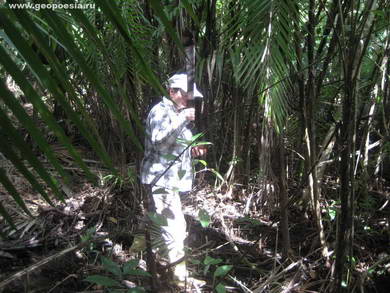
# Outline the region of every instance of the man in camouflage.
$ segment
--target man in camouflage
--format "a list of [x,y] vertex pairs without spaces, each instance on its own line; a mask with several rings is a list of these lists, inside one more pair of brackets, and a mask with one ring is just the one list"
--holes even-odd
[[[169,79],[168,91],[170,99],[163,97],[162,101],[153,107],[148,116],[146,122],[145,156],[143,162],[141,172],[141,182],[149,186],[156,214],[163,216],[166,220],[166,225],[161,227],[163,239],[168,251],[168,257],[171,264],[184,257],[184,242],[186,235],[186,224],[181,203],[180,196],[192,190],[193,177],[192,157],[204,155],[206,150],[200,147],[190,147],[186,142],[191,141],[192,136],[191,125],[195,118],[195,109],[187,107],[190,97],[187,92],[187,74],[176,74]],[[184,281],[187,276],[185,261],[175,266],[174,275],[178,281]],[[204,97],[196,88],[194,84],[194,97]]]

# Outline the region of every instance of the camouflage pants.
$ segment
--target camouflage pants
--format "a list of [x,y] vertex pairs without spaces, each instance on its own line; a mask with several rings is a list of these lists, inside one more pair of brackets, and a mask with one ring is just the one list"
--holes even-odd
[[167,251],[167,255],[170,263],[173,263],[185,256],[184,247],[184,241],[186,237],[186,223],[183,212],[179,192],[167,191],[160,193],[157,187],[153,187],[151,191],[152,195],[152,208],[159,218],[164,220],[160,224],[160,237]]

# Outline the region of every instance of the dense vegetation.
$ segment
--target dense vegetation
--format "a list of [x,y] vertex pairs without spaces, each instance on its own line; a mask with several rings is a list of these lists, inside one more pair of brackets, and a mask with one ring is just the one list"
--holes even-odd
[[[70,200],[90,189],[105,209],[98,205],[88,212],[107,216],[91,220],[57,250],[73,244],[74,251],[101,240],[98,233],[103,224],[106,233],[119,232],[122,238],[125,229],[111,223],[126,223],[126,229],[138,225],[142,207],[137,171],[143,154],[143,120],[151,107],[165,91],[164,83],[170,74],[184,69],[185,57],[182,40],[189,33],[194,36],[196,51],[196,81],[204,96],[199,126],[204,135],[201,139],[212,143],[206,159],[198,164],[197,187],[192,197],[211,201],[194,214],[193,220],[214,229],[214,239],[220,226],[225,240],[237,248],[232,256],[209,249],[208,258],[195,259],[196,269],[211,279],[209,286],[218,292],[373,292],[388,290],[390,263],[389,197],[390,193],[390,2],[386,0],[245,0],[231,1],[209,0],[131,0],[95,1],[81,0],[76,3],[96,5],[87,9],[22,9],[10,9],[8,5],[25,2],[8,0],[0,10],[0,181],[2,185],[0,207],[0,258],[15,261],[9,243],[32,236],[31,227],[36,224],[34,235],[43,238],[48,232],[50,207],[65,212]],[[99,271],[98,283],[111,272],[117,279],[127,273],[148,278],[147,274],[131,262],[118,274],[118,259],[101,258],[106,271]],[[232,217],[217,213],[217,206],[223,203],[225,212],[236,206],[238,215]],[[84,270],[77,290],[55,288],[54,292],[74,292],[87,287],[81,280],[90,274]],[[49,5],[73,3],[66,0],[38,1]],[[4,265],[1,277],[12,275],[11,266]],[[248,241],[250,248],[241,247],[238,238]],[[45,225],[37,225],[42,214],[46,218]],[[20,184],[29,184],[29,195]],[[269,250],[271,263],[263,260]],[[130,221],[125,209],[130,209],[133,216]],[[118,198],[124,202],[121,207],[115,205]],[[87,254],[85,262],[90,264],[92,256]]]

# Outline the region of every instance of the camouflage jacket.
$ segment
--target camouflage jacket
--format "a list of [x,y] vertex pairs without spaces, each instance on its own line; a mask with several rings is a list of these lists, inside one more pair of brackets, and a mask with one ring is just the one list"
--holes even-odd
[[[182,141],[189,141],[192,137],[192,133],[190,129],[190,122],[185,118],[184,113],[181,113],[177,110],[172,101],[164,97],[161,102],[154,106],[148,115],[146,122],[145,154],[141,168],[141,181],[145,184],[151,184],[155,183],[155,186],[164,188],[168,190],[178,190],[183,192],[192,190],[193,173],[191,159],[191,147],[187,148],[187,144]],[[164,174],[157,182],[153,182],[162,174]],[[173,166],[169,167],[173,162]]]

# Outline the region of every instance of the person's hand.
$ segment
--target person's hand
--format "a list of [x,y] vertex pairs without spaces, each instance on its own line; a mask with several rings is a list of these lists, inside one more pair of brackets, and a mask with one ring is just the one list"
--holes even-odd
[[181,113],[183,113],[183,114],[188,121],[194,121],[195,119],[195,108],[185,108],[187,109],[183,109]]
[[198,157],[203,156],[207,154],[207,149],[205,145],[200,145],[202,146],[196,146],[192,147],[191,151],[192,155],[192,157]]

